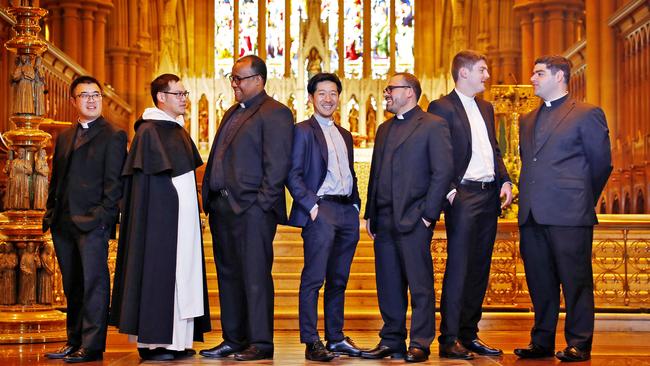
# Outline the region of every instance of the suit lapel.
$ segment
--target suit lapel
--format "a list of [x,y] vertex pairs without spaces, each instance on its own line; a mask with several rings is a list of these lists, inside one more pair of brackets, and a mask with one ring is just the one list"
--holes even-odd
[[314,135],[318,144],[318,148],[323,159],[325,167],[327,167],[328,161],[328,154],[327,143],[323,132],[317,120],[312,116],[309,121],[310,125],[314,131]]
[[459,116],[461,124],[465,133],[471,152],[471,146],[472,142],[471,135],[471,129],[469,120],[467,114],[460,98],[454,89],[449,95],[450,98],[458,116]]
[[[548,129],[545,135],[541,138],[543,138],[538,147],[536,144],[534,153],[536,154],[545,144],[548,140],[552,134],[553,130],[555,130],[572,110],[575,106],[575,100],[571,99],[567,100],[554,111],[549,115],[550,119]],[[537,122],[537,118],[535,118],[535,125]],[[533,127],[533,131],[535,130]]]
[[[375,145],[373,153],[373,166],[377,166],[374,170],[374,175],[378,174],[382,163],[384,150],[385,150],[386,136],[391,127],[392,122],[395,117],[394,117],[382,123],[386,125],[384,128],[380,128],[377,133],[375,141]],[[376,164],[374,164],[375,160],[376,159]],[[376,176],[372,179],[377,178]],[[379,149],[376,148],[379,147]],[[375,157],[376,153],[376,158]]]
[[528,146],[532,148],[531,150],[535,151],[535,138],[534,134],[535,126],[537,119],[541,106],[531,112],[527,117],[523,118],[520,127],[522,141],[520,141],[520,146]]
[[495,116],[491,113],[489,113],[487,102],[477,99],[477,105],[486,126],[486,128],[491,145],[493,145],[493,142],[496,141],[495,131],[494,130],[495,126],[493,118]]
[[395,147],[396,149],[404,143],[405,141],[421,123],[422,115],[418,113],[413,117],[415,117],[413,121],[409,123],[405,123],[403,135],[400,138]]
[[353,147],[352,145],[353,141],[347,139],[346,140],[344,131],[346,131],[344,128],[336,124],[334,124],[337,128],[342,137],[347,149],[347,153],[349,161],[352,165],[353,161],[353,156],[352,151],[353,153]]
[[215,138],[213,144],[213,148],[216,144],[216,142],[219,136],[222,131],[226,121],[228,121],[234,112],[239,106],[239,104],[234,104],[236,105],[231,106],[225,113],[222,119],[216,134],[215,133]]
[[100,118],[93,122],[94,126],[91,127],[83,141],[78,145],[77,149],[79,149],[83,146],[87,144],[91,141],[106,127],[106,123],[108,123],[102,118]]
[[232,133],[228,133],[230,135],[225,137],[229,139],[223,143],[226,147],[231,143],[238,131],[249,118],[259,109],[266,99],[265,96],[260,103],[255,105],[250,106],[244,109],[240,118],[236,121],[236,125],[232,126]]

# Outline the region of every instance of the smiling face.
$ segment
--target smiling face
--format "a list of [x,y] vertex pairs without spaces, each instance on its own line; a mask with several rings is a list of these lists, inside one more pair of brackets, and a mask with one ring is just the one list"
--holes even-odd
[[264,84],[261,76],[256,74],[253,69],[249,59],[237,61],[233,66],[231,74],[232,78],[231,83],[235,98],[238,103],[245,102],[260,93],[264,88]]
[[402,114],[408,110],[410,105],[408,99],[412,96],[413,92],[410,86],[409,87],[402,76],[397,75],[390,78],[387,86],[384,90],[384,98],[386,101],[386,110],[395,114]]
[[71,103],[77,110],[80,122],[91,122],[97,119],[102,113],[102,92],[99,86],[94,83],[80,83],[75,88],[71,97]]
[[325,118],[330,119],[338,107],[339,97],[337,86],[333,81],[322,81],[317,84],[313,95],[308,95],[309,101],[313,104],[315,113]]

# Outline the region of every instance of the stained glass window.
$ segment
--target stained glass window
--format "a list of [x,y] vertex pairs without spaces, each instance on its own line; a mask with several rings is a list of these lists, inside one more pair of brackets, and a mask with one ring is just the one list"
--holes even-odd
[[266,47],[266,60],[269,78],[280,78],[284,76],[285,54],[285,0],[267,0],[266,10],[267,14]]
[[230,72],[233,62],[234,36],[233,17],[234,12],[232,0],[215,0],[215,63],[217,75],[221,74],[222,75]]
[[414,54],[413,50],[414,40],[414,0],[395,0],[396,20],[396,34],[395,38],[396,50],[396,72],[413,72],[414,68]]
[[250,54],[258,54],[258,46],[257,42],[258,28],[258,0],[240,0],[239,11],[239,52],[238,57]]
[[330,72],[334,73],[338,71],[339,56],[338,54],[337,45],[339,36],[338,25],[338,0],[323,0],[321,3],[321,22],[329,22],[328,25],[329,38],[328,42],[330,54]]
[[389,35],[390,35],[389,22],[390,0],[371,0],[371,50],[372,54],[371,60],[372,78],[384,78],[388,72],[390,64],[390,60]]
[[345,0],[344,5],[344,34],[345,66],[345,77],[350,78],[360,78],[362,75],[363,49],[363,25],[362,20],[363,12],[361,0]]

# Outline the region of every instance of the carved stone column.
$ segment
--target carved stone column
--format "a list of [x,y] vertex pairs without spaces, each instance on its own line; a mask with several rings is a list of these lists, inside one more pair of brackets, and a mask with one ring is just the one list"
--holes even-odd
[[[81,64],[88,72],[92,74],[94,70],[93,67],[93,52],[89,52],[92,47],[93,43],[93,34],[94,28],[93,24],[95,7],[91,6],[84,6],[81,10],[81,25],[82,30],[81,35],[82,37]],[[87,47],[90,49],[83,49]]]
[[48,47],[39,36],[40,30],[39,21],[48,11],[38,7],[38,1],[17,1],[7,10],[16,20],[14,27],[15,36],[4,44],[6,48],[17,55],[16,64],[10,76],[13,95],[13,114],[10,118],[13,127],[2,135],[13,158],[8,161],[5,170],[9,176],[4,205],[5,211],[0,217],[0,265],[3,279],[0,283],[0,343],[25,343],[66,340],[65,314],[52,308],[56,272],[49,239],[42,231],[42,224],[49,172],[47,161],[43,154],[51,136],[38,128],[43,120],[44,83],[45,71],[41,64],[41,55]]
[[99,8],[95,15],[95,28],[93,48],[94,52],[93,61],[94,75],[99,81],[105,82],[106,80],[105,59],[106,47],[106,22],[107,16],[111,8],[110,6],[105,6]]
[[61,44],[63,51],[67,53],[71,58],[80,63],[80,51],[79,36],[81,29],[80,16],[79,12],[81,5],[77,3],[66,2],[61,5],[63,12],[63,27],[65,38],[65,43],[62,38]]

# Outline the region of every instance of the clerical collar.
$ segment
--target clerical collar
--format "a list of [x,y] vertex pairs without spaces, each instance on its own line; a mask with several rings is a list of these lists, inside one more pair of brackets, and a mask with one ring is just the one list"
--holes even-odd
[[333,120],[329,119],[319,115],[319,114],[314,113],[314,117],[320,125],[328,127],[333,125]]
[[257,104],[267,95],[265,91],[263,89],[262,91],[253,97],[246,101],[240,102],[239,104],[241,108],[247,108]]
[[555,107],[559,106],[565,102],[568,98],[568,91],[567,93],[563,95],[563,96],[550,101],[545,100],[544,103],[546,107]]
[[89,122],[80,122],[82,121],[78,119],[78,122],[81,127],[81,128],[86,129],[90,128],[92,125],[97,119],[94,120]]
[[458,96],[462,103],[463,102],[473,102],[475,101],[475,97],[473,96],[468,96],[458,90],[459,89],[454,88],[454,90]]
[[395,115],[395,118],[400,120],[409,119],[415,114],[415,111],[420,110],[420,107],[417,105],[408,111],[400,115],[398,114]]

